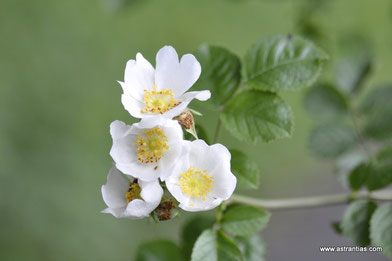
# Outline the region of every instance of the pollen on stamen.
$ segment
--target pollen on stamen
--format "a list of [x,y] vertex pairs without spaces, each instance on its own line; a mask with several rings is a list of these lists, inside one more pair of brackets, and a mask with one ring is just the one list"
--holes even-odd
[[179,185],[183,193],[195,198],[205,200],[207,195],[212,189],[214,185],[213,178],[209,175],[207,171],[205,170],[196,169],[196,168],[192,166],[188,168],[187,172],[181,173],[179,181]]
[[[147,130],[143,130],[143,135],[138,135],[138,139],[132,145],[137,147],[137,157],[139,162],[146,163],[155,163],[159,161],[163,157],[165,152],[169,149],[168,144],[167,146],[168,139],[163,130],[163,129],[157,127]],[[153,168],[156,170],[158,167]]]
[[126,191],[125,196],[127,203],[128,203],[134,200],[135,199],[142,199],[140,195],[141,191],[141,189],[138,183],[130,183],[127,192]]
[[146,107],[140,111],[143,113],[162,114],[169,110],[179,105],[181,102],[176,101],[174,98],[174,94],[172,90],[170,89],[163,89],[160,91],[156,91],[157,87],[158,86],[154,85],[151,91],[145,90],[144,91],[144,102]]

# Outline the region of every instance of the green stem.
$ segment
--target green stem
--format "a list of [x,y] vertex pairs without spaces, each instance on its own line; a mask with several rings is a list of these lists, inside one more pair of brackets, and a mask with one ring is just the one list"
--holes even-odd
[[218,122],[216,128],[215,134],[214,136],[213,143],[217,143],[219,139],[221,132],[222,126],[222,122],[219,116]]
[[227,202],[227,204],[238,203],[246,204],[265,209],[272,210],[293,209],[306,208],[319,207],[333,205],[346,204],[353,200],[362,199],[366,199],[384,201],[392,201],[392,191],[376,191],[372,192],[362,191],[361,192],[341,193],[341,194],[321,196],[309,197],[298,198],[280,199],[260,199],[246,196],[238,195],[233,195]]
[[350,116],[353,126],[354,130],[359,142],[360,146],[363,150],[369,159],[371,159],[371,155],[366,145],[366,143],[365,139],[360,130],[359,126],[357,122],[356,116],[356,112],[355,111],[351,111],[353,112],[350,112]]
[[227,207],[226,202],[222,202],[222,205],[221,203],[217,211],[216,212],[216,223],[219,224],[221,223],[221,220],[223,216],[223,212],[225,211],[226,207]]

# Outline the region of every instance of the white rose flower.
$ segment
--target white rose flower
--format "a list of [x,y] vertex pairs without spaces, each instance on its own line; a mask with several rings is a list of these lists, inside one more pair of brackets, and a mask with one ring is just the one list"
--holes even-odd
[[115,121],[110,125],[110,130],[113,140],[113,144],[110,153],[118,169],[122,171],[123,173],[145,181],[152,181],[161,178],[163,181],[171,172],[171,170],[180,156],[182,150],[183,134],[181,127],[177,121],[158,117],[150,117],[130,126],[120,121]]
[[184,144],[183,154],[173,170],[171,175],[166,179],[166,185],[168,189],[175,198],[180,203],[179,207],[187,211],[202,211],[209,210],[216,207],[224,200],[228,199],[232,194],[236,186],[236,177],[231,173],[230,166],[231,155],[226,147],[220,144],[215,144],[211,146],[207,145],[203,140],[196,140],[192,142],[185,141]]
[[158,51],[156,58],[156,70],[139,52],[136,56],[136,60],[129,60],[126,65],[124,82],[119,82],[123,89],[122,102],[126,110],[134,117],[139,118],[143,118],[156,115],[161,115],[166,118],[172,118],[179,115],[188,105],[194,98],[203,101],[209,99],[211,95],[208,90],[200,91],[196,91],[185,93],[199,78],[201,71],[201,67],[199,63],[192,54],[187,54],[182,57],[180,61],[174,48],[170,46],[165,46]]
[[148,216],[160,203],[163,194],[163,190],[158,181],[147,182],[140,180],[136,182],[127,179],[122,175],[118,169],[113,166],[109,172],[107,179],[107,183],[101,187],[103,199],[108,207],[101,213],[111,213],[114,217],[119,218],[140,219]]

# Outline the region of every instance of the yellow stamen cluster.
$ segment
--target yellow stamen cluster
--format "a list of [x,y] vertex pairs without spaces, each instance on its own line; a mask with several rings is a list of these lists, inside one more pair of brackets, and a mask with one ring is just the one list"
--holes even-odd
[[169,148],[167,144],[168,139],[163,130],[163,129],[157,127],[143,131],[144,137],[139,135],[137,141],[132,144],[137,147],[137,152],[138,160],[143,163],[152,163],[157,162],[163,157],[165,150],[166,152]]
[[182,102],[177,102],[174,98],[174,94],[172,90],[170,89],[163,89],[160,91],[155,90],[158,86],[154,85],[151,91],[144,90],[144,100],[146,108],[142,109],[140,113],[143,113],[162,114],[180,104]]
[[134,200],[135,199],[142,199],[140,195],[141,191],[141,190],[140,186],[136,183],[130,183],[128,190],[125,194],[125,196],[127,203],[128,203]]
[[181,174],[179,182],[180,187],[183,193],[195,198],[205,200],[206,195],[211,191],[214,185],[213,178],[208,174],[206,170],[201,170],[191,166],[186,172]]

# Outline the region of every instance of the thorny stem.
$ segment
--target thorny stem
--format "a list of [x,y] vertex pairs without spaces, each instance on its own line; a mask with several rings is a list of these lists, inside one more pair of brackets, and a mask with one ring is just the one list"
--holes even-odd
[[217,143],[220,135],[221,133],[222,126],[222,122],[219,116],[218,122],[216,128],[215,134],[214,136],[213,143]]
[[351,192],[332,195],[309,197],[298,198],[280,199],[262,199],[239,195],[234,195],[226,202],[227,204],[238,203],[242,203],[269,210],[299,209],[304,208],[320,207],[334,205],[346,204],[353,200],[361,199],[365,199],[381,201],[392,201],[392,191],[387,191],[379,191],[369,192],[365,191],[355,192]]

